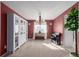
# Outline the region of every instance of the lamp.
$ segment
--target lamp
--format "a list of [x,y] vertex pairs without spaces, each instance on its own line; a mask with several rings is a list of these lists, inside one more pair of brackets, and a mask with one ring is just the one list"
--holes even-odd
[[39,12],[39,19],[35,21],[37,25],[38,23],[40,25],[45,23],[45,19],[44,21],[41,17],[41,12]]

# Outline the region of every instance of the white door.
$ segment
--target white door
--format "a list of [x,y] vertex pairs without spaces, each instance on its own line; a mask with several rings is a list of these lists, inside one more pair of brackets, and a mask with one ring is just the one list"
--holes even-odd
[[19,44],[20,46],[26,42],[26,29],[27,31],[26,25],[27,25],[25,20],[23,19],[21,19],[20,22],[20,30],[19,28],[20,32],[19,39]]
[[74,42],[73,35],[73,31],[64,30],[64,46],[67,47],[73,47]]

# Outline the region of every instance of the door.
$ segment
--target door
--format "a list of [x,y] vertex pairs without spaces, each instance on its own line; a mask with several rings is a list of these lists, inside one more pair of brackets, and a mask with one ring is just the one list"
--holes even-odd
[[73,31],[69,31],[65,29],[64,32],[64,46],[67,47],[73,47],[74,40],[73,39]]
[[22,20],[21,18],[20,23],[20,29],[19,27],[20,32],[18,33],[20,33],[19,38],[19,43],[20,47],[25,41],[26,43],[26,23],[23,18]]

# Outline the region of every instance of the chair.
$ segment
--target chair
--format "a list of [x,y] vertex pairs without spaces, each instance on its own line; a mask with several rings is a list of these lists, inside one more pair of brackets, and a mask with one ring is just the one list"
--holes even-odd
[[56,45],[61,45],[61,33],[55,32],[53,33],[52,33],[51,37],[51,41],[54,42],[54,41],[58,44]]

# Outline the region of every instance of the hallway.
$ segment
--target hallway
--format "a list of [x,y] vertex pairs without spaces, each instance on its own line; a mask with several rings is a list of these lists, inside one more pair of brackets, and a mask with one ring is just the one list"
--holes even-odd
[[26,42],[28,43],[26,43],[22,46],[21,47],[21,48],[17,50],[17,51],[7,57],[69,57],[70,56],[68,51],[63,48],[60,46],[58,46],[50,41],[50,39],[46,40],[30,40]]

